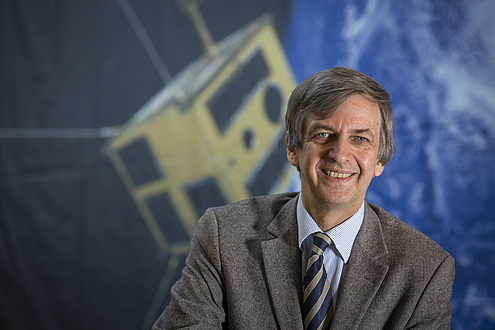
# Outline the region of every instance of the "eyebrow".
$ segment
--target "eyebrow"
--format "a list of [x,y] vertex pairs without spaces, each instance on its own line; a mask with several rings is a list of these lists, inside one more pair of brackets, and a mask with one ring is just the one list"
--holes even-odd
[[335,130],[331,127],[326,125],[320,124],[316,124],[312,126],[309,129],[308,134],[313,136],[314,132],[321,130],[333,131]]
[[355,129],[351,131],[352,133],[357,134],[362,134],[364,133],[370,135],[374,137],[374,134],[372,130],[368,128],[364,129]]
[[[320,130],[337,131],[332,127],[327,125],[321,124],[316,124],[312,126],[311,126],[309,130],[310,133]],[[352,133],[358,133],[356,134],[363,133],[368,133],[373,134],[372,130],[369,128],[359,128],[351,130]]]

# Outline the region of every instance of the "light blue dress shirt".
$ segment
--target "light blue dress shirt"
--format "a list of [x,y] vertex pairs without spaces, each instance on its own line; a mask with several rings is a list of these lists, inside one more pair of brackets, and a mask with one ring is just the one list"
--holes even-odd
[[[334,308],[337,300],[338,290],[341,279],[345,273],[353,244],[361,226],[364,218],[364,200],[363,203],[358,211],[350,218],[339,225],[325,232],[333,242],[324,252],[324,264],[329,282],[330,282]],[[308,212],[303,204],[301,196],[299,193],[297,208],[298,238],[302,259],[303,279],[307,261],[311,254],[313,243],[313,237],[310,235],[316,232],[323,232]]]

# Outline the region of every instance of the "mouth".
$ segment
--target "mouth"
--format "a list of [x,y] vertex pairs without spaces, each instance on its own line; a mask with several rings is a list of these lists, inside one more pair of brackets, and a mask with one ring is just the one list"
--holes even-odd
[[344,179],[349,177],[353,175],[355,173],[342,173],[336,172],[329,170],[322,169],[322,172],[326,175],[330,177],[340,179]]

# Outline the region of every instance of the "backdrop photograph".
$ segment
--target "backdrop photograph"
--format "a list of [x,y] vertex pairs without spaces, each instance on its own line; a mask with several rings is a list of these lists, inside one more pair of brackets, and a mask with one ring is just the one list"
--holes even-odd
[[170,300],[170,287],[179,279],[197,222],[206,209],[255,196],[301,190],[299,174],[286,158],[284,121],[288,98],[296,85],[317,71],[343,65],[367,74],[389,91],[394,111],[396,152],[381,176],[372,181],[365,200],[381,207],[428,236],[455,258],[456,270],[452,299],[452,329],[495,329],[495,169],[495,20],[495,2],[454,0],[400,2],[391,0],[250,0],[111,0],[72,2],[64,1],[0,0],[0,329],[150,329]]

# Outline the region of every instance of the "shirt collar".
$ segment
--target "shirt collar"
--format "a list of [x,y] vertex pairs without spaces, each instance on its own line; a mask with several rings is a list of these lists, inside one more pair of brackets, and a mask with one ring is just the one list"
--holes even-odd
[[[361,226],[364,218],[364,201],[356,213],[352,217],[326,232],[325,232],[331,239],[344,262],[347,263],[352,249],[353,244]],[[297,212],[298,234],[299,247],[301,248],[304,240],[310,235],[316,232],[322,232],[322,231],[306,209],[302,201],[301,194],[298,197]]]

